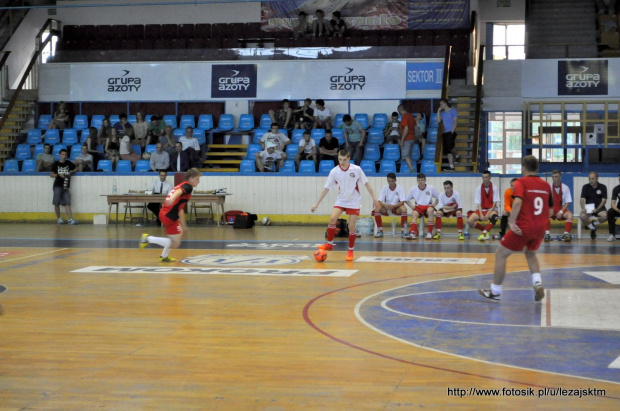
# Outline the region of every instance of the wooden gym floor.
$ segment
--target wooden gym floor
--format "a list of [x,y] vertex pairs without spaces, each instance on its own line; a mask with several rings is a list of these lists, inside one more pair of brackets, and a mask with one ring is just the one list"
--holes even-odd
[[234,230],[230,227],[192,226],[181,249],[171,251],[177,263],[161,265],[157,246],[138,251],[138,236],[144,231],[160,236],[161,229],[152,227],[32,224],[0,224],[0,285],[3,314],[0,318],[0,409],[111,410],[166,409],[271,410],[379,410],[457,407],[461,409],[617,409],[620,405],[620,255],[601,232],[599,239],[543,244],[539,253],[548,295],[542,303],[535,303],[523,255],[512,257],[501,303],[485,302],[475,290],[489,285],[497,242],[479,243],[475,238],[461,242],[449,234],[440,240],[404,241],[400,237],[358,238],[354,263],[344,262],[346,245],[340,242],[324,264],[311,258],[316,244],[323,242],[324,227],[257,227],[251,230]]

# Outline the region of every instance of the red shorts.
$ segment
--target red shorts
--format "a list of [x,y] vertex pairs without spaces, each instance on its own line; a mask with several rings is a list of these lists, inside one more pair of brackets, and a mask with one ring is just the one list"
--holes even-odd
[[[563,208],[559,207],[556,209],[554,206],[553,214],[550,218],[553,220],[559,220],[557,221],[567,220],[566,213],[565,211],[560,219],[558,219],[556,217],[557,213]],[[568,210],[567,211],[568,213]]]
[[392,215],[400,215],[400,213],[398,213],[398,209],[401,207],[394,206],[390,206],[390,209],[388,209],[388,212],[383,212],[380,214],[388,216],[389,215],[389,211],[391,211]]
[[502,245],[512,251],[518,252],[522,251],[524,247],[531,251],[537,251],[543,239],[545,233],[545,229],[536,228],[535,230],[523,231],[522,235],[516,235],[513,231],[509,231],[501,240]]
[[443,212],[442,210],[438,210],[438,214],[439,212],[443,215],[441,216],[447,218],[453,217],[456,217],[459,212],[462,214],[462,210],[460,209],[458,209],[453,211],[447,212]]
[[165,230],[166,234],[171,235],[177,235],[182,234],[182,230],[180,224],[178,220],[172,220],[168,218],[164,215],[160,213],[159,218],[162,224],[165,228]]
[[[471,210],[473,211],[468,211],[467,215],[468,219],[472,214],[475,214],[482,218],[483,217],[479,214],[478,210]],[[488,209],[484,209],[481,211],[485,214],[490,210]],[[493,211],[497,212],[496,208],[495,210],[494,208]]]
[[424,206],[416,205],[415,209],[413,210],[416,212],[421,216],[426,216],[426,213],[429,208],[433,208],[432,206],[428,205]]
[[342,210],[348,215],[359,215],[360,211],[360,209],[346,208],[338,206],[334,206],[334,208],[336,208]]

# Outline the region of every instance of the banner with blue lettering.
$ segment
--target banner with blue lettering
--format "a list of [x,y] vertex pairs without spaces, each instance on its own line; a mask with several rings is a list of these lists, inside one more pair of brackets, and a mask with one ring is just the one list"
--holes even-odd
[[331,13],[339,10],[348,27],[358,30],[388,30],[419,29],[451,29],[466,28],[470,25],[469,20],[470,0],[380,0],[376,1],[366,0],[282,0],[280,1],[261,1],[261,19],[264,31],[273,31],[292,30],[297,25],[299,12],[304,11],[307,15],[307,20],[310,24],[315,18],[316,10],[322,10],[328,22],[331,18]]
[[407,62],[406,71],[406,90],[441,90],[442,86],[444,66],[444,62]]

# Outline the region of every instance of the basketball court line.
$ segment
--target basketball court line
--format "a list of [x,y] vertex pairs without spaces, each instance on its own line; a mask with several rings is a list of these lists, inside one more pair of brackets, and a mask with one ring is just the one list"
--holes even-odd
[[16,258],[10,259],[8,260],[0,259],[0,263],[2,263],[20,260],[39,256],[57,252],[58,252],[70,249],[68,248],[61,248],[63,249],[59,249],[33,255]]

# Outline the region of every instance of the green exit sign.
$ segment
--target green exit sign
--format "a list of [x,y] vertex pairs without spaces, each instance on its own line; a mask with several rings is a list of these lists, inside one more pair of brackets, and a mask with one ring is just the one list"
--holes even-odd
[[497,7],[510,7],[511,5],[511,1],[509,0],[498,0],[497,3]]

